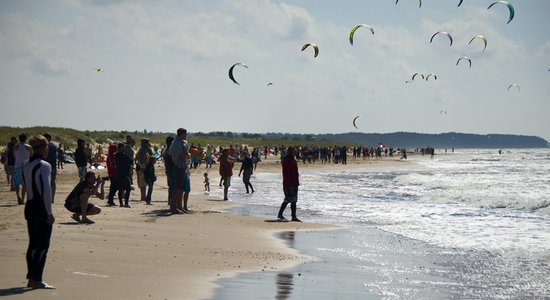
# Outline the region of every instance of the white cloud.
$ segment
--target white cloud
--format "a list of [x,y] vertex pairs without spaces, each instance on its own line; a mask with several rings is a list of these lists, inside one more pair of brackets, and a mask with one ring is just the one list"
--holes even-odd
[[550,60],[550,41],[547,41],[537,49],[536,55],[541,58]]

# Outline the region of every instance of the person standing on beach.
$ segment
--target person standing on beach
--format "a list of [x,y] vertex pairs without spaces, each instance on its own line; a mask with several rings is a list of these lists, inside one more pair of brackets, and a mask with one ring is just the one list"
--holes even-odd
[[156,158],[152,155],[148,160],[147,164],[144,169],[143,173],[144,179],[147,184],[147,187],[146,204],[151,206],[152,194],[154,186],[154,182],[158,179],[155,173],[155,168]]
[[[128,155],[129,149],[125,144],[121,143],[118,146],[118,150],[115,155],[116,175],[118,183],[119,191],[119,201],[120,207],[130,208],[129,201],[131,190],[131,174],[133,159]],[[124,197],[124,205],[122,200]]]
[[206,146],[205,155],[205,167],[208,168],[210,167],[211,168],[213,164],[213,150],[211,146],[209,145]]
[[[104,199],[104,188],[105,178],[101,178],[91,171],[86,173],[84,181],[79,182],[67,197],[65,203],[65,208],[74,213],[71,218],[79,223],[88,224],[92,224],[95,223],[86,216],[90,215],[98,215],[102,210],[97,206],[89,201],[90,196],[95,196],[102,200]],[[97,190],[101,188],[100,192]]]
[[57,169],[63,169],[63,165],[65,158],[65,154],[63,149],[63,145],[61,144],[59,144],[57,152]]
[[108,149],[108,153],[106,161],[108,175],[110,180],[110,185],[107,204],[110,206],[115,206],[114,199],[115,194],[119,191],[119,199],[122,198],[120,194],[119,187],[119,181],[118,181],[115,157],[117,150],[117,144],[110,144]]
[[173,179],[174,165],[171,157],[169,153],[169,151],[170,147],[174,140],[175,139],[171,136],[167,136],[165,140],[166,146],[163,148],[162,153],[162,159],[164,163],[165,168],[165,172],[167,180],[168,190],[168,204],[171,205],[173,198],[174,191],[173,190]]
[[203,175],[204,177],[204,182],[203,180],[205,190],[204,191],[205,193],[210,192],[210,186],[208,174],[206,171]]
[[136,172],[138,184],[140,191],[141,196],[140,201],[147,201],[146,196],[146,190],[148,185],[145,179],[144,175],[144,171],[147,164],[150,156],[149,152],[151,151],[151,142],[147,139],[142,139],[140,143],[141,146],[138,150],[136,157]]
[[75,151],[74,156],[75,163],[78,169],[78,173],[79,175],[80,181],[83,181],[86,173],[87,171],[87,160],[85,150],[85,141],[81,139],[77,139],[77,147]]
[[187,168],[187,161],[189,157],[189,152],[186,139],[187,137],[187,130],[183,128],[179,128],[177,131],[177,135],[169,149],[170,156],[174,165],[173,173],[174,199],[169,207],[172,214],[182,214],[188,212],[187,205],[188,196],[190,191],[190,181]]
[[243,174],[243,182],[245,185],[247,195],[249,192],[249,186],[250,188],[252,193],[254,193],[254,189],[251,183],[250,184],[250,179],[253,172],[254,167],[253,162],[248,153],[249,152],[244,152],[244,158],[239,172],[239,176],[240,178],[242,172]]
[[282,168],[283,182],[283,191],[285,197],[281,205],[278,215],[278,220],[282,221],[286,221],[286,218],[282,215],[285,209],[290,202],[291,206],[292,221],[301,222],[296,216],[298,192],[299,180],[299,176],[297,162],[295,158],[296,151],[294,147],[289,146],[287,150],[286,154],[281,161]]
[[15,158],[13,150],[15,146],[17,141],[16,137],[12,136],[10,139],[10,141],[7,146],[7,162],[5,166],[6,168],[7,179],[10,186],[10,191],[15,191],[15,187],[13,181],[13,177],[15,161]]
[[14,172],[13,179],[15,190],[16,195],[18,200],[18,204],[23,205],[25,202],[25,197],[26,191],[25,186],[22,186],[22,182],[23,166],[25,161],[28,160],[32,153],[32,147],[26,143],[28,137],[24,134],[19,134],[19,144],[15,145],[13,151],[15,159]]
[[53,143],[51,141],[52,137],[49,133],[45,133],[43,136],[48,140],[48,154],[46,160],[49,163],[51,167],[51,185],[52,199],[52,203],[54,203],[55,196],[56,190],[56,183],[57,167],[56,169],[57,161],[57,151],[58,147]]
[[223,149],[222,154],[219,159],[220,166],[219,167],[219,171],[224,189],[224,196],[223,200],[225,201],[229,200],[228,197],[228,190],[231,184],[231,176],[233,175],[232,170],[234,165],[233,161],[233,157],[229,155],[231,147],[230,145],[230,149]]
[[55,288],[42,281],[43,274],[50,242],[53,226],[55,219],[52,210],[52,195],[51,191],[50,178],[52,166],[44,160],[48,154],[48,142],[45,136],[33,136],[29,141],[32,148],[33,155],[22,168],[24,185],[28,188],[28,200],[25,206],[24,214],[27,224],[29,239],[29,244],[26,254],[28,287],[35,289],[52,289]]
[[[135,141],[132,137],[131,135],[127,135],[126,138],[126,152],[125,152],[132,160],[132,162],[135,158],[135,150],[134,152]],[[134,170],[132,166],[130,169],[130,177],[129,175],[130,181],[130,188],[133,189],[133,172]]]

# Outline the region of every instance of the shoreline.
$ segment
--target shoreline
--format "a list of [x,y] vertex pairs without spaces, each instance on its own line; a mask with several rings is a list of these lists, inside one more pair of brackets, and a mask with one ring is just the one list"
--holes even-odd
[[[167,192],[163,168],[158,166],[156,173],[159,178],[155,186],[153,205],[148,206],[135,200],[131,200],[132,209],[105,206],[107,200],[92,199],[91,201],[102,208],[102,213],[92,218],[97,223],[90,225],[78,224],[70,219],[70,214],[62,205],[66,196],[76,183],[76,166],[67,164],[65,169],[59,170],[54,214],[56,218],[43,281],[56,286],[56,290],[29,290],[25,288],[26,263],[24,257],[27,244],[26,225],[22,213],[23,207],[16,204],[14,192],[10,192],[5,180],[0,181],[0,200],[1,262],[4,267],[0,273],[0,295],[5,296],[11,295],[18,299],[43,298],[71,298],[90,299],[110,297],[121,298],[155,298],[170,299],[179,298],[183,295],[190,299],[204,299],[212,296],[217,286],[216,280],[221,277],[234,277],[237,273],[287,269],[314,259],[286,246],[283,241],[274,236],[276,232],[338,228],[334,225],[287,222],[267,222],[262,218],[239,215],[223,211],[236,203],[223,201],[215,197],[204,195],[202,181],[203,168],[192,171],[192,190],[189,201],[191,214],[167,217]],[[319,164],[300,165],[301,170],[311,168],[342,169],[359,167],[396,165],[395,161],[387,159],[351,163],[347,166],[330,164],[325,167]],[[257,172],[280,172],[279,166],[271,159],[259,165]],[[236,164],[234,171],[235,177],[241,164]],[[133,191],[131,199],[138,197],[137,191]],[[217,165],[207,172],[217,172]],[[218,177],[212,175],[211,182],[216,182]],[[97,170],[102,176],[107,170]]]

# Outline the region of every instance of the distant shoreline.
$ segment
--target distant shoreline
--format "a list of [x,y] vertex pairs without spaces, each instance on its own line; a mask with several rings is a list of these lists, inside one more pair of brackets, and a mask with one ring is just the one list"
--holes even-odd
[[[307,145],[330,146],[338,145],[375,147],[382,143],[387,147],[412,149],[428,147],[439,149],[492,149],[523,148],[550,148],[550,143],[543,138],[537,136],[506,134],[477,134],[452,132],[435,134],[405,132],[383,133],[363,133],[359,132],[315,134],[279,133],[274,132],[264,133],[250,133],[223,131],[203,132],[197,132],[190,128],[186,128],[191,132],[187,140],[204,145],[209,144],[217,146],[240,145],[244,144],[255,147],[282,145]],[[157,132],[144,130],[140,131],[113,131],[103,130],[91,131],[87,130],[83,131],[69,128],[41,126],[27,127],[16,127],[0,126],[0,145],[7,145],[11,136],[16,136],[22,133],[29,135],[41,134],[48,132],[53,136],[53,140],[64,144],[75,145],[78,138],[94,144],[106,144],[113,141],[123,141],[126,135],[131,135],[134,139],[149,138],[153,144],[163,144],[166,136],[175,134],[171,132]]]

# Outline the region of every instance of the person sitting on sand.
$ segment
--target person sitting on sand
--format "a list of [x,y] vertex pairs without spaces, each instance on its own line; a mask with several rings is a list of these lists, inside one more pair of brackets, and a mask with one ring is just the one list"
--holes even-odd
[[[86,173],[83,181],[79,182],[65,200],[65,206],[69,211],[73,212],[72,218],[79,223],[88,224],[92,224],[95,223],[86,217],[89,215],[98,215],[102,210],[97,206],[89,201],[90,196],[95,196],[103,200],[104,198],[104,190],[105,178],[96,177],[95,173],[90,171]],[[100,192],[98,192],[98,188],[100,188]]]

